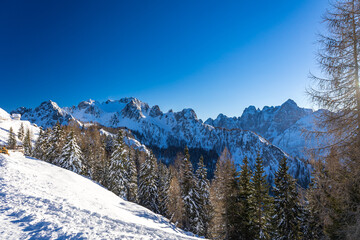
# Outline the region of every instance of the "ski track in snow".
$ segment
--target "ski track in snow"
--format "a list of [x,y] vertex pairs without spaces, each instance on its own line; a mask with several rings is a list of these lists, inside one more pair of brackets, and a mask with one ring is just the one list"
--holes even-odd
[[71,172],[33,158],[25,158],[21,153],[11,152],[9,157],[0,153],[0,239],[132,239],[195,239],[195,238],[171,224],[164,218],[140,206],[123,200],[90,180]]

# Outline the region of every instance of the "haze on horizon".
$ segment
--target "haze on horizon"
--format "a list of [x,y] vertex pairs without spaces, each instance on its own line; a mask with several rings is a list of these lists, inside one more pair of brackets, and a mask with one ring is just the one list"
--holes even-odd
[[232,1],[109,1],[17,1],[0,2],[0,30],[2,34],[0,41],[0,76],[3,89],[0,99],[0,107],[10,111],[20,106],[35,107],[43,101],[51,99],[61,106],[71,106],[90,98],[100,101],[125,97],[135,97],[152,105],[158,104],[163,111],[171,109],[178,111],[184,108],[193,108],[201,119],[214,118],[220,113],[230,116],[240,116],[244,108],[251,105],[261,108],[266,105],[279,105],[291,98],[301,107],[313,107],[305,95],[305,89],[310,83],[308,76],[309,71],[317,72],[315,61],[316,35],[321,29],[321,17],[328,5],[328,0],[317,0],[289,1],[285,0],[248,2]]

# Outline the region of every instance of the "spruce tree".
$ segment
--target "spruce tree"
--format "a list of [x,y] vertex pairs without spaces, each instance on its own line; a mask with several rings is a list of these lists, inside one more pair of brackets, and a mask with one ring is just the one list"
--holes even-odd
[[158,164],[158,178],[157,183],[158,191],[159,213],[164,216],[168,218],[170,218],[171,217],[169,211],[169,191],[170,187],[171,175],[170,171],[166,166],[166,165],[160,162]]
[[9,132],[8,142],[7,144],[9,149],[15,149],[17,144],[15,135],[13,131],[13,129],[14,128],[10,127]]
[[42,155],[43,156],[45,151],[43,147],[43,145],[44,137],[45,133],[41,127],[40,130],[39,135],[35,143],[35,145],[32,153],[32,157],[39,159],[42,159]]
[[60,167],[64,168],[79,174],[83,174],[84,172],[84,161],[83,154],[79,146],[78,145],[73,131],[70,131],[66,138],[65,143],[61,151],[61,155],[58,159],[58,163]]
[[296,180],[292,178],[288,172],[287,160],[284,157],[280,162],[279,168],[275,176],[274,201],[274,208],[275,216],[274,214],[275,230],[275,239],[281,240],[294,239],[301,239],[300,227],[301,221],[301,213],[302,213],[298,195],[296,187]]
[[184,157],[181,166],[181,179],[180,183],[181,189],[181,193],[183,200],[184,205],[183,220],[183,229],[196,233],[198,227],[197,225],[200,220],[199,208],[200,202],[200,198],[193,171],[192,163],[190,161],[190,157],[187,146],[184,151]]
[[200,202],[199,207],[199,220],[196,227],[196,231],[198,235],[207,237],[208,235],[208,230],[211,217],[212,213],[211,214],[212,210],[210,202],[210,183],[208,179],[207,178],[207,168],[205,167],[204,160],[203,156],[201,156],[199,160],[198,167],[196,171],[197,185],[198,190],[199,194],[199,198]]
[[18,139],[22,142],[24,140],[25,132],[23,123],[21,123],[18,133]]
[[123,135],[120,129],[114,142],[113,151],[110,158],[109,177],[109,190],[113,192],[122,198],[126,199],[127,191],[126,186],[127,182],[126,181],[128,173],[127,174],[125,163],[126,165],[126,157],[127,159],[126,153],[125,144],[123,140]]
[[31,135],[30,131],[31,130],[27,129],[26,134],[23,141],[24,154],[27,156],[31,156],[32,152]]
[[253,192],[250,198],[251,203],[251,211],[253,212],[252,221],[251,227],[254,234],[254,239],[271,239],[271,223],[272,207],[272,203],[271,199],[269,195],[269,187],[267,182],[265,173],[263,167],[263,163],[259,153],[258,154],[256,160],[254,172],[252,180],[252,184]]
[[151,152],[150,155],[146,157],[145,162],[141,165],[139,177],[139,183],[138,194],[139,204],[147,208],[156,213],[159,213],[158,193],[157,182],[158,172],[157,161],[153,154]]
[[315,175],[306,192],[306,200],[305,205],[303,208],[303,220],[301,226],[301,231],[303,234],[303,239],[310,239],[317,240],[324,239],[323,225],[320,214],[321,207],[318,205],[322,202],[319,194],[318,193],[319,182],[318,181],[318,177]]
[[44,158],[45,161],[58,165],[59,165],[58,159],[61,153],[64,137],[63,130],[59,122],[56,123],[56,124],[50,132],[47,139],[47,145],[46,152]]
[[137,194],[138,190],[137,177],[137,171],[135,161],[135,155],[133,154],[134,150],[135,149],[130,148],[128,152],[128,156],[127,156],[125,165],[127,174],[126,178],[126,182],[127,196],[126,195],[127,200],[133,202],[137,202],[138,199]]
[[238,227],[239,239],[245,240],[254,238],[254,234],[252,226],[252,218],[254,215],[251,196],[254,194],[254,190],[253,185],[251,182],[251,175],[252,175],[247,156],[245,157],[242,164],[241,169],[239,183],[239,199],[238,220],[239,222]]

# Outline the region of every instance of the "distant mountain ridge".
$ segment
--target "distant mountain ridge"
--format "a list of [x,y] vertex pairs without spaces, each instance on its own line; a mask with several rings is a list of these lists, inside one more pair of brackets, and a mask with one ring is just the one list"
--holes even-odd
[[216,119],[206,119],[205,123],[215,127],[218,127],[228,129],[234,129],[251,130],[261,135],[275,145],[278,146],[294,157],[299,157],[306,160],[308,158],[306,150],[309,149],[318,147],[323,145],[326,139],[315,140],[317,139],[306,133],[313,131],[318,131],[323,130],[318,126],[317,122],[324,110],[312,111],[314,110],[299,107],[293,100],[289,99],[280,106],[272,107],[265,106],[262,110],[253,106],[251,106],[245,109],[240,117],[228,117],[220,113]]
[[[267,140],[261,137],[261,133],[252,131],[257,126],[261,126],[265,133],[271,131],[281,131],[289,125],[290,127],[299,118],[306,116],[307,110],[297,110],[292,102],[288,102],[282,107],[269,108],[266,115],[262,115],[259,110],[252,107],[245,110],[243,116],[248,118],[248,129],[230,126],[237,126],[237,120],[228,118],[223,115],[223,124],[217,124],[217,120],[209,120],[205,123],[198,119],[194,110],[188,108],[178,112],[169,111],[164,114],[157,105],[151,107],[147,104],[135,98],[125,98],[118,100],[110,100],[103,102],[91,100],[80,102],[77,106],[60,108],[52,101],[45,102],[35,109],[20,108],[12,112],[22,113],[22,118],[44,127],[51,126],[58,121],[66,125],[69,121],[88,122],[95,122],[108,127],[125,127],[132,131],[138,140],[147,146],[155,146],[162,149],[187,146],[191,148],[198,148],[208,150],[215,150],[219,155],[226,146],[234,158],[235,163],[241,164],[244,157],[248,157],[251,166],[253,166],[258,152],[263,156],[265,168],[269,181],[272,182],[280,160],[284,157],[289,157],[290,173],[305,186],[309,180],[309,170],[307,164],[295,157],[290,156]],[[281,115],[273,118],[269,114],[278,113],[281,108],[280,113],[296,110],[295,119],[289,119],[285,126],[278,123],[275,119],[282,119]],[[262,119],[268,119],[269,117],[273,119],[273,124],[261,123]],[[250,128],[253,123],[254,128]]]

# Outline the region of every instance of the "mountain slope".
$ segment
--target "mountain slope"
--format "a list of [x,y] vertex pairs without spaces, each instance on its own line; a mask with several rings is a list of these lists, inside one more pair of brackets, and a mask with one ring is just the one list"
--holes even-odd
[[325,110],[312,111],[314,110],[298,107],[297,105],[293,100],[289,99],[280,106],[272,107],[265,106],[262,110],[257,109],[253,106],[246,108],[240,117],[228,117],[220,113],[216,119],[209,119],[204,122],[217,128],[218,127],[228,129],[240,129],[253,131],[259,134],[294,157],[298,157],[304,159],[308,159],[309,157],[307,150],[325,145],[327,139],[317,139],[305,133],[315,131],[324,131],[316,123],[321,114]]
[[[154,146],[161,149],[166,149],[172,147],[183,149],[186,145],[190,148],[204,149],[205,151],[215,150],[219,155],[226,146],[232,155],[236,164],[241,164],[244,157],[248,157],[251,168],[255,165],[255,159],[258,151],[263,157],[266,172],[271,183],[279,162],[284,157],[289,157],[290,173],[299,180],[304,187],[309,182],[309,170],[305,163],[295,158],[291,158],[280,149],[252,131],[246,131],[239,129],[230,129],[218,128],[203,123],[192,109],[187,109],[177,112],[170,111],[163,113],[157,105],[151,107],[147,104],[135,98],[124,98],[116,101],[110,100],[103,102],[99,102],[91,100],[81,102],[77,106],[61,108],[62,110],[75,119],[84,123],[91,122],[95,122],[108,127],[125,127],[131,130],[132,132],[141,143],[151,147]],[[43,117],[38,121],[32,118],[29,120],[41,125],[44,121]],[[38,111],[35,108],[29,116],[36,116]],[[50,106],[49,112],[53,112],[53,107]],[[44,113],[44,117],[50,115]],[[173,158],[177,155],[175,151]],[[162,159],[164,162],[168,159]],[[23,117],[27,118],[27,114]]]
[[196,239],[183,231],[175,227],[164,218],[138,205],[124,200],[88,179],[69,171],[39,160],[28,158],[17,152],[10,152],[10,156],[0,154],[0,239],[106,239]]

